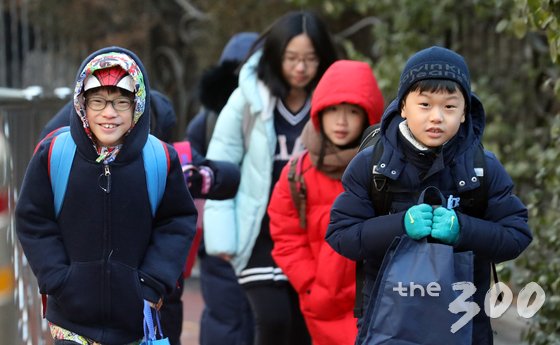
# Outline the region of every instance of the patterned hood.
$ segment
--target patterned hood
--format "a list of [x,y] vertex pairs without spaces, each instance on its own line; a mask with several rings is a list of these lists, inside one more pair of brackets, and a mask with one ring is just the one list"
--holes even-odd
[[[118,47],[109,47],[100,50],[90,55],[82,64],[77,75],[73,99],[74,109],[80,122],[76,125],[73,117],[71,120],[71,128],[74,128],[79,124],[82,130],[95,150],[97,156],[96,160],[107,164],[115,160],[117,155],[121,152],[122,145],[128,145],[129,141],[136,141],[131,138],[132,133],[138,132],[139,137],[147,137],[149,130],[149,116],[143,116],[149,109],[149,88],[147,80],[147,76],[139,59],[131,52],[125,49]],[[127,138],[125,143],[112,148],[98,147],[94,140],[87,120],[85,108],[85,100],[83,96],[84,83],[88,76],[92,75],[96,70],[119,66],[131,76],[134,82],[135,106],[133,117],[133,126],[126,135]],[[75,136],[82,136],[82,133],[78,133],[72,129],[72,135],[80,148],[80,140],[76,140]],[[141,130],[136,128],[141,126]]]

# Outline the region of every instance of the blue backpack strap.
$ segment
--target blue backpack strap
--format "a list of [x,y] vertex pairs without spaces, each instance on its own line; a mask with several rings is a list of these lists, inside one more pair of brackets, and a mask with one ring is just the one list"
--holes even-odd
[[53,138],[49,151],[49,174],[54,197],[55,217],[58,219],[64,199],[70,172],[76,149],[76,145],[72,138],[70,133],[67,129]]
[[[68,127],[62,127],[50,136],[54,136],[49,151],[49,175],[54,196],[55,216],[59,216],[64,199],[72,164],[76,149],[76,145],[72,138]],[[165,144],[155,137],[150,134],[146,143],[143,149],[143,158],[149,197],[152,214],[154,216],[164,193],[169,165],[169,159],[167,150]]]
[[150,134],[142,152],[147,185],[150,204],[152,213],[153,218],[165,191],[167,175],[169,167],[169,157],[165,143],[162,142],[154,136]]

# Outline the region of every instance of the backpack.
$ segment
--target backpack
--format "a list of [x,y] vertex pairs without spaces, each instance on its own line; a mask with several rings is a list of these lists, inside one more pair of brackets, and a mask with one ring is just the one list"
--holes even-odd
[[[43,140],[53,137],[49,150],[49,176],[54,195],[55,215],[58,219],[61,210],[65,195],[69,176],[76,149],[76,145],[70,134],[69,126],[65,126],[57,129],[48,134]],[[150,134],[143,148],[142,153],[152,217],[154,216],[164,193],[166,184],[167,175],[169,168],[169,156],[166,145],[154,136]]]
[[[381,174],[376,171],[376,163],[380,160],[383,153],[383,146],[380,140],[380,123],[369,126],[364,133],[359,149],[359,151],[374,145],[373,154],[372,166],[369,170],[373,173],[370,182],[369,195],[377,215],[388,215],[394,192],[390,191],[391,182],[385,175]],[[474,155],[474,165],[480,184],[478,188],[458,194],[460,198],[463,202],[462,206],[466,209],[468,214],[473,216],[482,217],[487,207],[487,186],[484,179],[484,173],[486,166],[484,147],[480,143]],[[363,299],[362,290],[365,279],[365,273],[363,267],[364,261],[356,261],[356,293],[354,315],[357,318],[361,318],[363,314]],[[495,283],[498,283],[497,271],[494,263],[492,263],[492,271]],[[407,192],[405,191],[399,190],[399,192]]]

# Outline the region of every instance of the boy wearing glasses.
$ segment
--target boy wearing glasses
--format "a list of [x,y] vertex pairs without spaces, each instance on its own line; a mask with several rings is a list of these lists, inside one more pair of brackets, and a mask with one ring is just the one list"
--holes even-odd
[[118,47],[108,47],[100,50],[86,58],[78,72],[73,100],[74,107],[70,121],[70,134],[76,146],[63,203],[59,213],[55,213],[53,191],[50,180],[49,150],[53,139],[49,138],[41,142],[28,167],[16,208],[16,227],[19,239],[32,269],[37,278],[40,292],[48,296],[46,316],[55,344],[139,344],[142,337],[143,300],[159,307],[163,295],[172,291],[181,272],[195,232],[196,210],[186,187],[177,154],[170,145],[165,145],[169,161],[164,193],[153,217],[149,200],[142,151],[148,138],[150,114],[150,96],[147,74],[141,62],[134,53]]

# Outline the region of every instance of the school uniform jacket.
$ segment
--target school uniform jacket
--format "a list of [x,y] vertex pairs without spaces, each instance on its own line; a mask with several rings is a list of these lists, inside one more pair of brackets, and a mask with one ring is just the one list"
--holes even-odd
[[[265,213],[271,188],[273,161],[276,144],[276,133],[274,127],[274,109],[277,99],[271,95],[268,89],[256,76],[256,69],[261,53],[257,52],[248,60],[240,71],[239,86],[232,94],[219,116],[207,152],[206,159],[228,161],[240,165],[241,177],[238,192],[232,200],[207,200],[205,204],[204,217],[204,241],[207,254],[214,255],[223,253],[233,255],[231,263],[238,276],[246,266],[261,228],[261,223]],[[250,130],[246,129],[246,123],[252,123]]]
[[97,153],[90,138],[86,135],[81,121],[75,110],[70,119],[70,133],[77,146],[60,215],[55,217],[53,194],[48,171],[48,153],[51,140],[44,141],[30,161],[16,208],[16,230],[28,261],[37,278],[40,292],[48,295],[47,319],[61,327],[108,345],[124,344],[140,339],[143,335],[143,300],[156,301],[174,288],[180,275],[195,232],[196,210],[186,187],[177,155],[173,148],[167,144],[170,162],[164,195],[152,219],[142,156],[142,149],[147,139],[149,128],[149,86],[146,73],[138,58],[120,47],[109,47],[94,53],[83,62],[80,72],[93,56],[106,52],[125,52],[134,59],[143,73],[146,87],[146,110],[124,141],[122,148],[114,161],[108,164],[110,174],[110,191],[105,192],[100,187],[108,187],[103,164],[96,162]]
[[[527,209],[513,193],[513,182],[494,154],[485,151],[486,166],[484,176],[488,199],[488,206],[483,218],[476,218],[457,211],[460,228],[459,238],[454,246],[456,251],[474,251],[474,282],[477,288],[474,299],[482,311],[474,318],[473,344],[492,344],[492,332],[489,319],[484,313],[483,301],[490,284],[490,262],[498,263],[516,258],[531,242],[532,236],[527,223]],[[350,163],[343,176],[344,191],[334,203],[326,239],[335,250],[346,257],[355,260],[367,260],[365,266],[366,280],[375,280],[385,252],[394,238],[405,234],[403,219],[406,210],[418,201],[396,197],[391,205],[392,213],[388,215],[376,215],[368,193],[372,178],[372,163],[373,146],[360,152]],[[485,122],[484,110],[479,100],[473,95],[471,102],[471,110],[455,138],[455,153],[449,164],[445,164],[443,158],[436,163],[432,174],[424,180],[420,180],[417,169],[405,160],[398,139],[398,125],[402,120],[395,101],[386,110],[382,120],[381,137],[384,149],[381,159],[376,163],[378,171],[407,190],[419,192],[426,187],[432,185],[438,187],[447,199],[453,194],[478,188],[480,183],[474,168],[473,157],[481,140]]]

